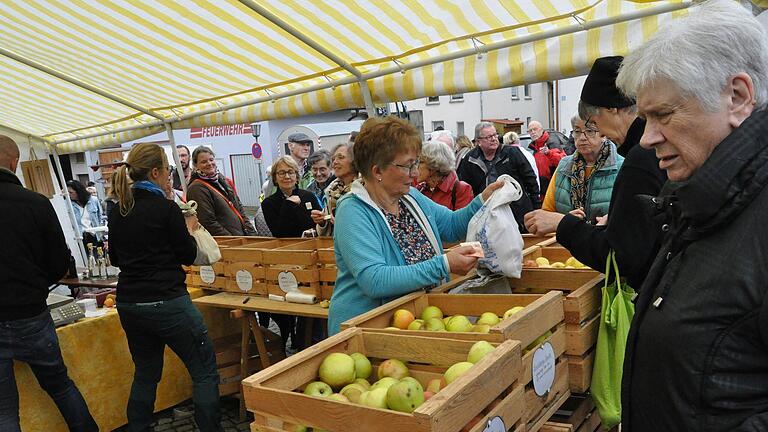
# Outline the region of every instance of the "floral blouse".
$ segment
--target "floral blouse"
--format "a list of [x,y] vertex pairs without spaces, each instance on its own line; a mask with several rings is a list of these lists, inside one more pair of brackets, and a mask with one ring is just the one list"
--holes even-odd
[[415,264],[432,258],[436,255],[436,251],[414,216],[411,213],[404,204],[401,199],[398,204],[399,206],[399,217],[384,210],[384,214],[390,226],[394,237],[405,257],[406,263],[411,264]]

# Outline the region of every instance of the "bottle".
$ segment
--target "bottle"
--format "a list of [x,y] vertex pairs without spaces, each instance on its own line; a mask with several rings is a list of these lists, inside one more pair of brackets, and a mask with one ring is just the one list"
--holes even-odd
[[105,278],[109,278],[110,277],[109,272],[109,268],[111,264],[108,251],[108,244],[106,241],[104,244],[104,260],[105,266],[104,264],[105,269],[104,270]]
[[96,270],[97,264],[94,255],[93,246],[92,242],[87,244],[88,252],[88,278],[90,279],[94,278],[94,274]]
[[104,255],[102,247],[98,247],[97,250],[97,261],[98,275],[98,279],[104,279],[106,278],[105,271],[105,262]]

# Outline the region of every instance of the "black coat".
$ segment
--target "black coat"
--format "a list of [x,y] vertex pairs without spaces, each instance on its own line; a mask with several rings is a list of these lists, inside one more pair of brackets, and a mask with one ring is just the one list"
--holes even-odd
[[175,298],[187,294],[185,279],[186,275],[181,265],[192,265],[197,253],[197,243],[188,231],[181,211],[175,202],[148,191],[140,189],[133,189],[135,204],[127,216],[122,216],[119,206],[115,206],[108,215],[109,239],[109,252],[111,264],[121,268],[117,288],[117,297],[119,302],[151,302]]
[[70,254],[57,216],[49,200],[41,194],[25,189],[17,177],[8,170],[0,169],[0,224],[3,228],[3,240],[0,244],[0,321],[21,319],[36,316],[47,309],[46,300],[49,287],[63,277],[67,270]]
[[[524,193],[522,198],[511,205],[514,215],[517,220],[520,231],[524,232],[523,218],[526,213],[541,206],[540,193],[536,175],[528,161],[521,152],[526,150],[510,146],[500,146],[492,164],[496,171],[496,177],[506,173],[514,178],[523,189]],[[476,147],[465,155],[458,167],[457,172],[459,179],[467,183],[472,187],[474,195],[477,196],[483,192],[488,184],[489,169],[487,165],[481,147]]]
[[660,223],[652,218],[652,198],[658,195],[667,179],[666,173],[658,168],[658,161],[653,150],[646,150],[638,145],[646,124],[642,119],[636,119],[629,129],[624,142],[618,149],[618,153],[626,158],[615,180],[609,208],[608,227],[597,227],[573,215],[566,215],[559,224],[557,230],[557,238],[559,243],[570,251],[573,256],[583,263],[596,270],[603,272],[606,267],[606,261],[611,248],[615,251],[620,273],[635,290],[639,289],[658,250],[661,238]]
[[665,188],[665,196],[655,201],[666,222],[667,233],[636,302],[636,313],[628,339],[623,380],[623,431],[630,432],[705,431],[768,431],[768,237],[765,221],[768,212],[768,111],[755,113],[718,145],[704,165],[684,184]]
[[[285,196],[279,188],[276,192],[264,200],[261,207],[263,211],[264,218],[272,234],[276,237],[300,237],[304,231],[311,228],[315,228],[315,224],[310,215],[312,210],[317,210],[322,211],[316,197],[313,193],[296,187],[292,194],[299,196],[301,204],[296,204],[287,200]],[[310,208],[306,208],[309,202]]]

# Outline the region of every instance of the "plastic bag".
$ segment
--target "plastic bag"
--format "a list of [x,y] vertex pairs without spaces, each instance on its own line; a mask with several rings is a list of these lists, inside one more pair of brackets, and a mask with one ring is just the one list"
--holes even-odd
[[[630,287],[620,281],[619,274],[614,254],[612,251],[607,259],[605,284],[602,290],[602,307],[591,386],[592,397],[598,410],[604,428],[609,429],[619,424],[621,420],[621,388],[626,341],[635,310],[632,301],[635,291]],[[615,272],[615,281],[610,284],[608,282],[612,265]]]
[[467,233],[467,241],[478,241],[482,245],[485,257],[478,260],[478,267],[485,267],[492,273],[500,273],[508,277],[519,278],[522,270],[522,253],[524,245],[522,237],[517,227],[517,222],[509,204],[520,199],[523,195],[522,189],[518,182],[509,175],[500,175],[498,180],[504,180],[505,184],[500,189],[496,190],[472,218],[469,223]]
[[[191,233],[197,244],[197,254],[193,265],[200,266],[213,264],[217,262],[221,259],[221,253],[217,243],[212,236],[202,225],[198,224],[198,228]],[[187,202],[178,204],[181,209],[184,216],[196,216],[197,203],[193,200]]]

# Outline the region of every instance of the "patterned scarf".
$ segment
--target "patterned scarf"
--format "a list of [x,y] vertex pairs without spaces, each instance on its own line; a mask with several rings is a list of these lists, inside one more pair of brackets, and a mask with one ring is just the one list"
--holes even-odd
[[586,177],[587,162],[582,154],[575,152],[571,169],[571,177],[570,198],[572,209],[582,208],[587,212],[586,203],[588,192],[588,182],[595,173],[602,168],[609,157],[611,153],[611,146],[609,140],[604,140],[596,161],[589,177]]
[[326,190],[328,198],[327,206],[329,214],[335,215],[336,202],[344,195],[349,192],[350,192],[352,183],[345,185],[341,179],[338,178],[332,182]]
[[199,178],[207,180],[217,180],[219,176],[219,173],[218,168],[213,175],[208,176],[201,171],[200,170],[196,170],[195,172]]

